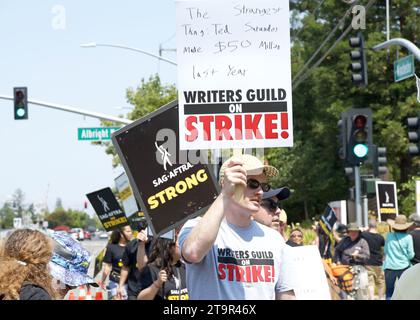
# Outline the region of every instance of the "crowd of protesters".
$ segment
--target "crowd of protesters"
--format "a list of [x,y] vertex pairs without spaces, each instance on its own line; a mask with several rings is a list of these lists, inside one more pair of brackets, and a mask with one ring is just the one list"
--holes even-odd
[[[198,299],[221,300],[266,299],[296,299],[294,288],[288,282],[288,274],[295,272],[284,267],[283,252],[304,245],[304,232],[298,227],[292,227],[287,238],[287,215],[281,203],[290,196],[290,190],[285,187],[274,189],[268,183],[268,179],[278,175],[278,170],[249,155],[241,155],[227,160],[220,169],[220,179],[221,193],[202,216],[189,220],[180,228],[174,231],[172,239],[149,237],[145,228],[134,233],[129,225],[112,232],[103,261],[102,273],[98,283],[87,274],[91,257],[78,241],[63,233],[54,233],[51,237],[37,230],[20,229],[13,232],[0,247],[0,299],[41,300],[62,299],[72,290],[82,285],[96,286],[108,291],[108,299],[129,300],[175,300]],[[366,274],[366,294],[363,299],[406,299],[417,295],[420,299],[419,289],[407,290],[407,285],[420,278],[420,216],[412,215],[409,223],[404,215],[399,215],[393,220],[388,220],[391,230],[385,239],[378,233],[376,220],[370,220],[368,228],[364,231],[355,223],[344,225],[336,223],[332,238],[320,225],[314,227],[318,237],[314,243],[319,247],[320,258],[331,259],[335,264],[350,266],[359,273],[359,281]],[[237,198],[238,191],[242,197]]]

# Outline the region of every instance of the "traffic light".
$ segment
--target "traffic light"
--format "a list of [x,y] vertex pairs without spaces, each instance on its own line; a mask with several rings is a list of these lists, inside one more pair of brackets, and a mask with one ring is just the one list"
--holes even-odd
[[21,120],[28,119],[28,110],[27,91],[27,87],[16,87],[12,90],[14,91],[13,97],[14,95],[14,119],[17,120]]
[[420,153],[420,114],[419,112],[418,117],[411,117],[407,119],[407,124],[409,129],[408,134],[408,138],[410,143],[415,143],[415,145],[410,145],[409,148],[409,154],[412,156],[419,155]]
[[359,32],[356,37],[350,37],[349,41],[350,47],[355,48],[355,50],[352,50],[350,54],[351,60],[350,69],[352,72],[352,82],[357,85],[363,86],[367,86],[368,82],[367,73],[367,68],[366,57],[364,49],[364,40],[363,36],[361,32]]
[[372,113],[371,109],[367,108],[358,109],[354,108],[347,111],[347,144],[346,161],[348,165],[357,166],[364,162],[371,162],[373,157],[370,157],[369,150],[372,145]]
[[374,146],[373,150],[374,156],[373,166],[374,172],[374,177],[378,177],[387,173],[387,169],[386,165],[387,163],[386,152],[386,148],[384,147],[380,147]]

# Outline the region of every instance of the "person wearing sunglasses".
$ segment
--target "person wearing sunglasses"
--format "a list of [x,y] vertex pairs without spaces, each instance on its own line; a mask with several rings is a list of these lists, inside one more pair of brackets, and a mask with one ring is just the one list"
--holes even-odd
[[290,191],[286,186],[281,188],[268,190],[263,195],[260,209],[254,214],[254,219],[258,222],[272,228],[280,233],[286,242],[285,229],[287,225],[287,217],[286,212],[282,209],[281,205],[281,201],[287,199],[290,195]]
[[295,299],[294,293],[291,287],[287,284],[280,268],[282,252],[286,246],[279,233],[269,227],[254,221],[253,215],[260,210],[263,193],[270,190],[267,179],[278,175],[278,170],[271,166],[263,164],[259,159],[253,156],[244,154],[236,157],[232,157],[223,163],[220,170],[220,178],[221,192],[203,216],[186,222],[179,235],[179,240],[182,260],[186,263],[187,285],[190,299],[197,300],[236,300],[255,299],[262,300],[283,299]]

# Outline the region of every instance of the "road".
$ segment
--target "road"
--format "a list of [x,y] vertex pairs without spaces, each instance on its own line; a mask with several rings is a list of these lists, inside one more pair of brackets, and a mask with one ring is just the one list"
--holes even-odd
[[81,241],[82,246],[91,254],[91,262],[89,268],[88,274],[93,277],[94,269],[95,259],[100,252],[102,250],[106,247],[107,243],[107,240],[105,239],[94,238],[93,240],[87,240]]
[[[106,247],[107,243],[107,239],[92,238],[94,240],[85,240],[80,242],[85,249],[91,254],[91,261],[89,266],[88,275],[93,277],[95,264],[95,259],[100,252]],[[103,299],[106,299],[107,295],[107,291],[103,291],[98,288],[91,288],[92,299],[94,299],[97,291],[102,291]],[[82,291],[78,289],[73,290],[76,300],[78,299]],[[99,280],[101,276],[101,272],[94,279]],[[68,294],[65,299],[70,298]]]

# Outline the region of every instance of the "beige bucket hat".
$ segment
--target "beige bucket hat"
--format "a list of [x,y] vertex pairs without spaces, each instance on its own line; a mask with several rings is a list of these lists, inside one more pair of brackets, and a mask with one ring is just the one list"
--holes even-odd
[[401,231],[407,230],[413,223],[414,222],[407,222],[407,217],[404,215],[398,215],[395,219],[395,221],[391,219],[388,219],[387,222],[394,230]]

